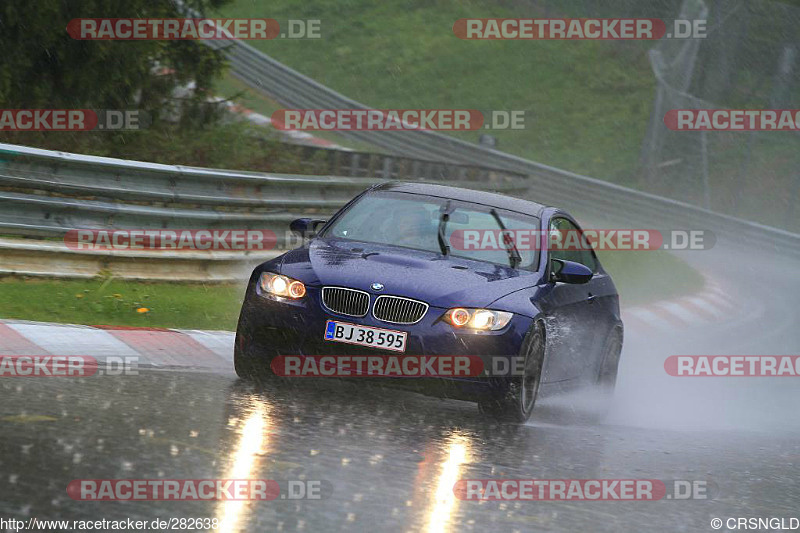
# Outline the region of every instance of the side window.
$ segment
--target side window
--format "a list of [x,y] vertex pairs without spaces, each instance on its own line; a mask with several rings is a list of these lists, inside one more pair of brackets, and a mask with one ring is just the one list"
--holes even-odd
[[[552,237],[555,239],[554,243],[562,243],[563,247],[559,248],[556,244],[550,252],[550,257],[552,258],[576,262],[580,263],[590,268],[593,272],[597,270],[597,263],[592,250],[588,248],[588,244],[583,236],[582,231],[568,219],[562,218],[553,218],[550,223],[550,231],[559,233]],[[581,246],[575,246],[575,245],[580,238]]]

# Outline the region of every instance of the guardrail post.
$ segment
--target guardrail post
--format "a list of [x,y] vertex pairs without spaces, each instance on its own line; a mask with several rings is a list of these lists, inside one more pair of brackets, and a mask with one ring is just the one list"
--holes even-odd
[[376,170],[378,166],[376,161],[379,156],[373,153],[370,153],[367,162],[367,167],[365,176],[370,177],[378,177]]
[[420,171],[419,173],[420,161],[418,160],[414,160],[412,164],[411,173],[411,177],[414,179],[420,179]]
[[339,151],[333,151],[333,160],[331,166],[331,172],[329,172],[333,175],[341,175],[341,161],[343,152]]
[[392,175],[393,159],[388,156],[384,156],[383,161],[382,178],[386,180],[390,180],[394,177]]

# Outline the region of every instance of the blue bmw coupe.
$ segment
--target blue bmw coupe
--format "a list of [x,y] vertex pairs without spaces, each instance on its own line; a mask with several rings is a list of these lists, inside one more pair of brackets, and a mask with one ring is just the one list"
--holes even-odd
[[277,357],[334,355],[467,356],[484,361],[484,371],[476,375],[398,380],[451,397],[477,402],[481,412],[505,420],[524,422],[530,417],[541,384],[579,382],[613,392],[623,339],[617,290],[590,247],[554,249],[548,246],[523,246],[507,240],[498,245],[479,246],[491,236],[515,233],[582,232],[575,219],[563,210],[497,194],[430,184],[393,182],[374,186],[354,198],[329,220],[299,219],[291,223],[290,230],[304,237],[304,245],[256,267],[249,281],[237,328],[234,356],[235,370],[240,377],[249,379],[272,376],[271,364]]

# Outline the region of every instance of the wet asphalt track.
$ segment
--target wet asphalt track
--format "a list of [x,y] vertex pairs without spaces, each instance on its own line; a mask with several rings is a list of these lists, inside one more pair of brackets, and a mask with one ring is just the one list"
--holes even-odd
[[[366,385],[337,383],[254,386],[239,383],[233,374],[142,370],[138,376],[44,379],[0,378],[0,518],[87,519],[220,518],[228,531],[443,531],[713,531],[710,522],[713,517],[800,517],[800,378],[676,379],[665,375],[662,362],[669,355],[733,354],[784,355],[800,353],[796,300],[800,293],[800,270],[794,262],[759,252],[757,265],[742,262],[744,251],[719,245],[712,251],[685,255],[686,259],[703,269],[717,268],[741,302],[754,302],[753,310],[731,323],[664,334],[628,330],[617,392],[608,416],[598,419],[586,394],[542,397],[532,420],[525,426],[500,426],[479,418],[474,405]],[[238,476],[269,479],[320,480],[326,488],[321,500],[254,502],[86,502],[70,500],[65,488],[72,479],[229,478]],[[477,502],[456,500],[452,484],[463,478],[618,479],[700,480],[709,483],[711,499],[643,502]]]

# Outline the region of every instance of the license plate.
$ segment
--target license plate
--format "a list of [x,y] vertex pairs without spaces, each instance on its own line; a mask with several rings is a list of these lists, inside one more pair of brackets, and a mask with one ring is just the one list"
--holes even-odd
[[383,329],[363,326],[329,320],[326,325],[325,336],[325,340],[352,344],[395,351],[404,352],[406,347],[407,332]]

